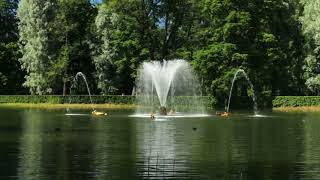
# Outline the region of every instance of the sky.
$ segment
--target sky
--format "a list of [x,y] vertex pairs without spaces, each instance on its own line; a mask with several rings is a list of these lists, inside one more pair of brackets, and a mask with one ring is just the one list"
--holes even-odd
[[103,1],[101,0],[90,0],[92,4],[93,3],[101,3]]

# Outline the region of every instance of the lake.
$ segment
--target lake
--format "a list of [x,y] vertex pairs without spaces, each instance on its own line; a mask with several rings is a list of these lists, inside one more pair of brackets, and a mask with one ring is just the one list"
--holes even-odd
[[66,115],[66,110],[16,109],[0,108],[0,179],[77,179],[218,179],[280,179],[320,179],[320,113],[267,113],[265,117],[252,117],[250,113],[235,112],[228,118],[214,116],[197,118],[191,117],[152,120],[148,118],[130,117],[134,111],[124,110],[106,110],[109,116],[97,117],[90,116],[90,110],[73,110],[71,115]]

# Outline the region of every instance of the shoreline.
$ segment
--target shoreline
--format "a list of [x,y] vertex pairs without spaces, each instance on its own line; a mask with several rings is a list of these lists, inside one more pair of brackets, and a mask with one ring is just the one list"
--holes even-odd
[[[134,109],[138,108],[138,105],[132,104],[92,104],[62,104],[42,103],[0,103],[0,108],[25,108],[46,109],[62,109],[66,108],[83,109],[93,109],[91,108],[100,109]],[[273,113],[274,112],[320,112],[320,106],[300,106],[298,107],[289,106],[285,107],[278,107],[272,108]]]
[[86,104],[61,104],[41,103],[1,103],[0,106],[0,108],[29,108],[48,109],[62,109],[66,108],[83,109],[93,109],[91,108],[100,109],[134,109],[138,107],[138,105],[130,104]]
[[273,108],[272,110],[275,112],[320,112],[320,106],[303,106],[295,107],[289,106],[287,107],[281,107]]

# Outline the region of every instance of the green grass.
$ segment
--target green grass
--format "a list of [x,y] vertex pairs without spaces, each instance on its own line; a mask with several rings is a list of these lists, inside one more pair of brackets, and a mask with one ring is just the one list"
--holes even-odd
[[320,112],[320,106],[301,106],[299,107],[281,107],[273,108],[273,111],[278,112]]

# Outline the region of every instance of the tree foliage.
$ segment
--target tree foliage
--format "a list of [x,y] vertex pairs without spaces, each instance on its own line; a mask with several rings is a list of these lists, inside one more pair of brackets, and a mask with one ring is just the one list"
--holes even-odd
[[[297,94],[301,93],[300,88],[303,84],[302,73],[302,49],[302,43],[298,21],[295,17],[296,13],[294,4],[290,2],[288,3],[281,0],[260,2],[251,0],[238,1],[230,0],[204,0],[202,8],[203,18],[203,27],[200,29],[195,37],[205,38],[206,46],[201,47],[194,54],[193,59],[193,63],[196,69],[204,80],[204,84],[208,93],[212,92],[220,104],[224,104],[235,70],[239,68],[245,69],[251,79],[254,83],[257,91],[261,94],[272,95],[280,95],[289,93],[293,94]],[[247,84],[238,84],[239,91],[235,91],[235,94],[242,95],[246,95]]]
[[[58,0],[55,7],[54,16],[50,23],[52,40],[51,44],[55,44],[52,50],[54,54],[54,61],[51,65],[50,76],[54,80],[56,85],[53,92],[60,93],[62,89],[63,94],[66,94],[68,89],[68,84],[72,83],[72,79],[75,74],[80,71],[86,74],[90,81],[94,82],[91,75],[93,74],[94,68],[90,51],[89,43],[91,35],[91,30],[94,18],[96,15],[96,8],[91,4],[89,0]],[[90,85],[95,85],[91,83]]]
[[32,94],[45,94],[52,93],[52,89],[48,78],[47,73],[50,68],[50,64],[52,60],[49,48],[48,24],[50,19],[49,14],[52,9],[53,4],[51,1],[35,0],[20,0],[19,6],[17,14],[20,20],[19,25],[19,31],[21,46],[22,54],[23,54],[20,60],[23,69],[27,72],[26,79],[24,86],[29,88]]
[[111,1],[106,4],[101,5],[95,22],[97,30],[97,41],[94,47],[96,50],[94,56],[94,61],[96,68],[96,74],[98,81],[98,87],[102,92],[103,94],[114,93],[122,93],[131,94],[132,88],[134,85],[134,80],[138,66],[144,61],[149,59],[150,52],[147,38],[152,28],[149,21],[149,17],[145,15],[147,8],[144,1],[134,0],[121,0],[119,1]]
[[[66,94],[72,78],[77,72],[82,71],[88,78],[93,92],[104,94],[131,94],[139,67],[144,61],[183,58],[190,62],[197,73],[203,88],[203,94],[210,95],[220,104],[225,104],[234,73],[237,69],[241,68],[245,70],[255,86],[257,95],[296,95],[315,94],[320,92],[319,73],[319,64],[320,26],[318,18],[320,10],[320,0],[266,0],[262,1],[250,0],[105,0],[101,5],[89,0],[55,0],[51,1],[29,0],[20,0],[18,9],[19,29],[18,35],[18,20],[15,15],[18,0],[7,0],[0,4],[0,20],[4,27],[0,29],[0,63],[4,65],[0,69],[0,85],[10,87],[21,84],[21,79],[14,81],[12,77],[14,72],[22,77],[25,70],[26,78],[24,84],[33,94]],[[251,96],[247,83],[239,78],[235,88],[234,95],[243,96]],[[17,43],[19,37],[21,53],[19,53]],[[9,71],[3,67],[8,67],[16,71]],[[21,69],[19,65],[17,59],[20,59]]]
[[18,37],[17,32],[18,32],[17,19],[15,15],[16,15],[16,11],[18,4],[18,0],[1,0],[0,5],[0,22],[1,26],[0,31],[0,42],[5,43],[16,41]]
[[18,4],[18,0],[2,0],[0,4],[0,22],[1,26],[0,31],[0,94],[14,94],[20,92],[20,93],[25,91],[22,87],[24,72],[20,69],[20,65],[17,59],[22,55],[19,53],[18,42],[18,21],[16,17],[16,11]]
[[301,0],[304,6],[304,10],[303,14],[300,18],[303,26],[303,32],[306,37],[307,41],[307,56],[305,59],[305,64],[304,68],[305,70],[306,84],[309,89],[313,92],[319,94],[320,92],[320,62],[319,64],[320,56],[320,23],[319,19],[320,11],[320,0]]

